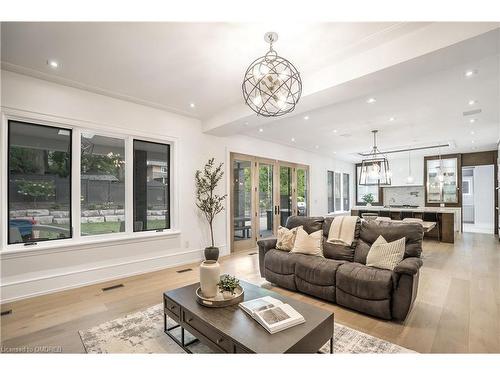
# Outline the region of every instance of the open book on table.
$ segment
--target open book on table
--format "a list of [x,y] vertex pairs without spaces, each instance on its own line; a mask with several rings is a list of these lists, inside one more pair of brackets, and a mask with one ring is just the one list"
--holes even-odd
[[263,326],[266,330],[272,334],[302,323],[305,322],[304,317],[300,314],[291,306],[269,296],[259,298],[239,303],[241,308]]

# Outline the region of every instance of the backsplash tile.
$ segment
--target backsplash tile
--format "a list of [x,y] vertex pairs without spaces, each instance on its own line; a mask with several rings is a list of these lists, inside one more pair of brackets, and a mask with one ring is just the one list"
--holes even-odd
[[384,205],[408,205],[423,206],[425,205],[424,188],[423,186],[411,186],[409,187],[388,187],[384,188]]

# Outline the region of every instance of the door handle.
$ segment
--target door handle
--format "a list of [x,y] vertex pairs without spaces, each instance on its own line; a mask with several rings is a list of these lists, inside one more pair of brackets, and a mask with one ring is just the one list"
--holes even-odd
[[277,207],[275,204],[274,211],[275,216],[277,213]]

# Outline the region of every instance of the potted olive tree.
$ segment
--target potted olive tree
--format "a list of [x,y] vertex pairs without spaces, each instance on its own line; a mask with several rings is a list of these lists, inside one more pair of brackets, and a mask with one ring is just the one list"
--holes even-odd
[[205,256],[206,260],[217,260],[219,255],[219,249],[215,246],[213,228],[213,223],[217,214],[224,210],[223,203],[227,195],[219,195],[214,192],[217,186],[224,174],[222,168],[224,163],[220,163],[216,167],[214,158],[210,158],[202,170],[197,170],[195,175],[196,187],[196,204],[203,214],[208,222],[210,230],[211,240],[211,246],[205,248]]

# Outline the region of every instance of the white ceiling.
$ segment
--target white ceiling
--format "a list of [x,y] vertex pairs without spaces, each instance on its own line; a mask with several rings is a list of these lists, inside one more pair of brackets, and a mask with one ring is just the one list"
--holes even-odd
[[[263,36],[266,31],[275,30],[279,32],[279,40],[275,45],[276,50],[295,64],[301,73],[305,89],[314,81],[318,82],[318,73],[353,57],[416,35],[430,24],[426,23],[326,23],[304,24],[194,23],[1,23],[1,59],[3,68],[196,117],[204,121],[242,103],[241,79],[249,63],[267,51]],[[380,129],[379,144],[383,149],[450,141],[458,152],[493,148],[498,137],[499,111],[499,34],[498,30],[332,87],[327,102],[304,114],[306,102],[315,100],[313,95],[303,100],[302,105],[292,116],[266,121],[239,121],[236,132],[332,156],[348,160],[360,160],[354,153],[368,150],[371,145],[370,129]],[[470,124],[462,117],[462,112],[476,107],[483,109],[475,124]],[[479,73],[468,80],[463,77],[465,69],[476,69]],[[55,70],[46,65],[49,59],[56,59],[61,66]],[[376,96],[377,102],[369,105],[365,101],[368,96]],[[473,107],[467,104],[469,99],[476,99],[479,103]]]
[[[339,91],[350,91],[351,98],[325,107],[270,122],[264,125],[247,127],[243,132],[248,135],[352,161],[362,160],[357,152],[369,152],[373,142],[372,129],[379,129],[378,142],[380,148],[387,151],[401,148],[425,146],[441,143],[448,143],[452,146],[443,152],[469,152],[495,149],[500,133],[500,57],[499,53],[500,31],[496,30],[472,39],[347,83],[338,87]],[[464,117],[463,112],[481,108],[481,114]],[[423,155],[438,154],[436,149],[414,153]],[[465,77],[464,73],[471,69],[477,71],[473,77]],[[366,103],[371,96],[377,101],[372,104]],[[408,154],[393,154],[392,158],[403,157]],[[476,100],[475,104],[469,105],[469,100]]]
[[[279,31],[279,39],[274,48],[281,54],[292,58],[305,80],[314,72],[338,61],[396,38],[417,28],[423,27],[425,23],[322,23],[308,24],[287,23],[264,24],[242,23],[17,23],[2,23],[1,36],[1,55],[4,68],[37,76],[178,112],[202,119],[208,118],[225,108],[242,101],[241,84],[245,70],[254,59],[266,53],[268,46],[263,37],[265,32],[274,30]],[[61,65],[59,69],[53,71],[47,64],[47,59],[56,59]],[[190,108],[190,103],[196,103],[195,109]]]

